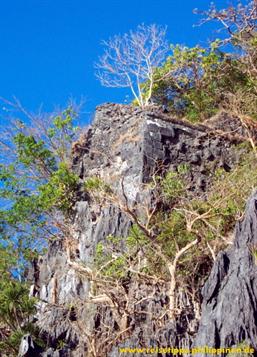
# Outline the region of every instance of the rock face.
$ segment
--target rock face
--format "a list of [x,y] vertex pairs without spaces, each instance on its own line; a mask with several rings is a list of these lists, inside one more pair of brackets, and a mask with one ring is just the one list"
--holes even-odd
[[257,245],[257,192],[248,201],[244,220],[237,224],[234,244],[232,248],[220,253],[202,292],[203,297],[202,316],[195,342],[195,346],[214,346],[217,348],[227,346],[236,346],[244,341],[247,345],[251,345],[257,352],[257,261],[254,255]]
[[[157,110],[144,111],[130,106],[107,104],[97,108],[93,124],[81,139],[73,147],[73,169],[80,178],[81,182],[74,211],[72,246],[68,246],[62,238],[49,244],[48,253],[39,259],[34,267],[31,294],[39,298],[37,324],[42,330],[49,347],[41,356],[45,357],[76,356],[119,357],[119,347],[144,346],[166,346],[189,347],[193,344],[206,344],[214,346],[236,344],[241,338],[256,344],[256,321],[257,317],[256,300],[257,294],[254,259],[251,254],[251,246],[257,243],[255,197],[250,201],[246,218],[238,227],[235,245],[231,250],[221,253],[203,290],[203,312],[198,333],[199,318],[189,298],[181,291],[179,305],[187,307],[186,312],[173,321],[164,318],[161,324],[152,317],[160,315],[167,304],[167,289],[160,284],[153,287],[149,282],[139,285],[133,281],[129,281],[125,291],[131,299],[138,302],[137,309],[130,318],[128,332],[121,338],[107,352],[91,354],[89,342],[93,329],[100,337],[105,333],[102,326],[108,326],[114,335],[118,323],[111,310],[92,303],[91,292],[92,284],[83,274],[75,269],[77,263],[89,267],[93,264],[97,242],[105,242],[107,235],[126,237],[132,224],[131,219],[112,204],[105,206],[98,205],[89,198],[83,189],[83,183],[90,175],[102,178],[113,186],[119,195],[125,194],[131,206],[144,201],[150,203],[150,198],[145,196],[141,189],[143,184],[151,181],[152,175],[157,172],[163,174],[168,171],[174,170],[181,164],[189,164],[190,169],[187,175],[187,187],[193,195],[203,196],[211,183],[212,172],[221,167],[228,171],[237,163],[240,150],[235,150],[235,145],[243,139],[239,136],[231,138],[229,133],[219,133],[219,128],[215,129],[215,122],[210,126],[192,124],[171,118]],[[74,315],[74,306],[83,305],[79,317]],[[131,352],[128,356],[138,356]]]

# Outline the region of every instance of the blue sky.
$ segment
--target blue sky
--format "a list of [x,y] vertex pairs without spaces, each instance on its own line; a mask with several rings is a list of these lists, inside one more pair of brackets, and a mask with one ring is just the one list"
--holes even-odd
[[[191,13],[195,7],[202,9],[208,8],[208,0],[101,0],[10,0],[2,1],[0,15],[1,52],[0,61],[0,96],[10,99],[15,95],[30,111],[35,111],[43,103],[43,110],[50,111],[57,105],[64,106],[69,97],[79,98],[84,97],[86,101],[84,108],[86,118],[92,113],[96,105],[109,101],[124,103],[126,91],[118,89],[103,88],[94,76],[94,64],[102,52],[100,41],[116,34],[126,32],[143,22],[146,24],[155,23],[168,26],[168,40],[172,43],[180,43],[191,45],[198,43],[204,43],[208,38],[213,36],[211,26],[192,27],[200,19]],[[228,2],[224,0],[217,0],[218,5],[224,7]]]

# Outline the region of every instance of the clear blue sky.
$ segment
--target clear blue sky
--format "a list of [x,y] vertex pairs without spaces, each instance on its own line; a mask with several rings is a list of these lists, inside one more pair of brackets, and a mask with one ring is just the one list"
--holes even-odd
[[[0,21],[1,47],[0,66],[0,96],[9,99],[13,96],[17,96],[28,110],[35,110],[42,104],[46,111],[53,110],[55,105],[65,105],[70,95],[78,99],[82,96],[87,100],[84,109],[87,113],[93,112],[95,106],[106,101],[124,102],[125,96],[125,91],[118,89],[103,88],[94,76],[94,64],[102,52],[100,42],[115,34],[127,32],[143,22],[146,24],[155,23],[168,26],[168,38],[171,43],[180,43],[191,45],[204,42],[212,33],[210,25],[192,28],[199,18],[191,12],[196,7],[202,9],[208,8],[208,0],[62,0],[7,0],[1,2]],[[224,0],[217,0],[218,6],[225,6],[228,2]]]

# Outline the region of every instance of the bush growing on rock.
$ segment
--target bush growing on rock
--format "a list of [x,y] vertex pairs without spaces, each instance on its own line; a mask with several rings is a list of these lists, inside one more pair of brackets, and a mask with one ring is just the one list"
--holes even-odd
[[[68,108],[55,114],[48,115],[42,123],[42,118],[31,114],[28,118],[24,118],[24,110],[20,114],[23,119],[12,121],[9,127],[3,129],[0,144],[1,163],[0,168],[0,200],[1,204],[0,217],[0,354],[4,356],[17,356],[21,337],[28,333],[38,342],[38,331],[32,321],[32,317],[36,310],[34,298],[29,298],[29,289],[25,277],[28,263],[34,261],[38,254],[43,252],[48,240],[52,240],[64,234],[61,228],[71,215],[71,209],[73,205],[78,185],[78,178],[71,170],[71,158],[70,147],[71,143],[76,137],[77,129],[74,125],[76,114],[73,108],[69,106]],[[17,103],[9,103],[13,108],[22,109]]]

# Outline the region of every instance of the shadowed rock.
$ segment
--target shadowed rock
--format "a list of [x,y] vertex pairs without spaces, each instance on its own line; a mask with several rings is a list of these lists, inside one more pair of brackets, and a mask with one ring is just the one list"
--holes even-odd
[[249,200],[246,208],[246,212],[243,221],[238,223],[236,227],[234,246],[229,249],[219,254],[209,277],[202,291],[203,296],[202,315],[198,332],[195,341],[195,346],[210,346],[215,348],[236,346],[243,342],[254,347],[257,351],[257,264],[253,253],[257,246],[257,192],[255,192]]
[[[122,196],[121,181],[123,180],[124,190],[131,204],[151,201],[151,197],[144,197],[140,187],[152,179],[153,172],[164,175],[167,171],[176,170],[180,164],[189,164],[189,170],[186,177],[188,189],[194,197],[203,197],[213,179],[212,172],[221,167],[228,171],[237,164],[238,151],[235,146],[241,139],[235,139],[216,131],[215,126],[196,125],[165,115],[160,111],[148,110],[123,105],[107,104],[97,108],[94,123],[80,141],[73,146],[73,170],[80,178],[80,189],[77,194],[77,201],[74,207],[74,250],[73,259],[76,263],[92,266],[97,243],[105,241],[108,235],[126,238],[132,223],[126,215],[113,205],[102,207],[92,202],[83,189],[83,182],[90,176],[101,177],[115,189],[118,195]],[[232,249],[220,254],[204,289],[204,310],[196,344],[206,344],[211,346],[232,345],[241,340],[257,341],[255,327],[256,293],[254,289],[256,270],[250,244],[254,245],[253,236],[256,240],[256,217],[252,217],[253,213],[252,200],[249,204],[246,220],[238,226],[236,243]],[[89,297],[90,281],[80,276],[68,263],[64,244],[61,239],[50,243],[47,254],[39,259],[33,270],[31,294],[41,299],[37,313],[37,324],[47,337],[49,349],[40,356],[47,357],[70,356],[87,357],[87,342],[84,336],[74,328],[74,320],[79,319],[81,323],[89,332],[110,326],[115,331],[115,319],[111,311],[91,304],[86,304],[79,316],[70,316],[68,307],[78,300],[85,301]],[[153,292],[150,284],[142,286],[128,279],[127,288],[129,298],[141,300],[134,317],[130,316],[130,333],[123,341],[116,344],[108,354],[109,357],[120,357],[119,347],[144,346],[165,346],[190,347],[198,328],[198,320],[191,302],[182,294],[180,299],[183,311],[176,321],[169,321],[168,316],[159,328],[151,316],[162,314],[168,300],[165,290],[158,287],[150,303],[146,298]],[[56,347],[60,341],[65,343],[66,347],[60,350]],[[99,309],[104,323],[98,321]],[[234,331],[235,321],[241,327]],[[80,343],[83,351],[79,352],[77,347]]]
[[22,337],[22,338],[19,349],[18,357],[38,357],[40,353],[41,351],[42,353],[42,348],[35,343],[32,338],[29,334],[27,334]]

